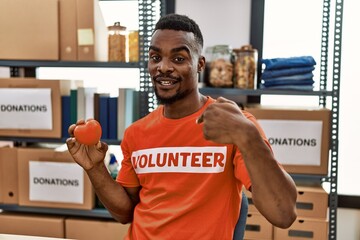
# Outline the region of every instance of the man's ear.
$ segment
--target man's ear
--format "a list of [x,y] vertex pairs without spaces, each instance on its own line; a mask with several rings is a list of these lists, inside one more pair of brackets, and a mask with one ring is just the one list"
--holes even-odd
[[204,56],[200,56],[198,62],[198,72],[202,72],[205,68],[205,58]]

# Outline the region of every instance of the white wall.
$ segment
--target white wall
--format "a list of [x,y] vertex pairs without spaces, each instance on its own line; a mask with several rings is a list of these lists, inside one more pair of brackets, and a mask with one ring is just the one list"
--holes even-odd
[[204,47],[220,44],[227,44],[235,48],[239,48],[244,45],[249,44],[250,34],[249,30],[250,28],[250,14],[251,0],[194,0],[176,0],[175,12],[177,13],[186,15],[195,20],[198,24],[202,31],[204,39]]

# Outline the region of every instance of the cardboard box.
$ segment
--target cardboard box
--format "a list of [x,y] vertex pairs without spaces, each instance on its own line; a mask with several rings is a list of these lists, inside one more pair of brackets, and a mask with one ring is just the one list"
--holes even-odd
[[74,161],[68,151],[62,152],[56,152],[52,149],[38,148],[18,148],[18,171],[19,193],[19,205],[24,206],[77,209],[84,209],[88,210],[93,209],[95,202],[95,194],[90,181],[83,169]]
[[82,61],[108,61],[108,30],[103,17],[98,0],[77,0],[77,14],[76,12],[77,19],[77,39],[78,53],[77,60]]
[[328,170],[330,139],[330,134],[331,110],[324,108],[299,108],[295,109],[281,108],[277,108],[247,107],[245,110],[253,114],[258,120],[260,125],[263,129],[273,149],[275,156],[279,162],[283,165],[285,170],[290,173],[301,174],[305,174],[328,175]]
[[[24,105],[29,109],[29,107],[42,107],[43,103],[33,103],[29,104],[28,98],[22,101],[21,96],[11,97],[5,97],[3,93],[3,101],[0,96],[1,111],[2,117],[0,120],[1,124],[0,131],[0,136],[20,137],[59,138],[61,137],[61,108],[60,85],[60,80],[37,80],[33,78],[19,78],[21,79],[13,78],[9,78],[7,79],[1,79],[0,84],[0,90],[5,90],[9,89],[14,90],[19,90],[26,89],[34,92],[40,89],[50,89],[51,93],[50,99],[51,111],[50,119],[51,129],[46,129],[22,128],[17,129],[11,128],[9,124],[13,124],[17,121],[22,122],[18,124],[24,124],[24,119],[26,124],[32,123],[31,117],[39,118],[40,116],[44,121],[42,110],[36,111],[25,110]],[[10,117],[12,121],[5,121],[5,114],[15,114],[19,117]],[[16,110],[15,107],[22,107],[22,110]],[[9,106],[10,110],[6,107]],[[32,116],[29,117],[30,113]]]
[[77,11],[76,0],[59,0],[59,8],[60,6],[59,16],[60,26],[59,24],[60,34],[60,60],[67,61],[77,61]]
[[0,31],[1,35],[0,42],[0,59],[19,60],[59,60],[59,29],[58,0],[49,0],[45,1],[41,0],[2,0],[0,3]]
[[297,218],[290,228],[286,229],[281,229],[274,226],[274,240],[292,240],[290,239],[307,240],[311,239],[318,240],[328,240],[328,221],[326,220],[306,218]]
[[261,239],[262,240],[269,240],[273,239],[273,228],[272,224],[268,222],[266,218],[259,213],[248,213],[245,230],[244,239],[248,239],[248,240],[252,239],[257,240]]
[[326,219],[328,211],[328,194],[322,187],[304,186],[297,186],[297,192],[298,192],[296,205],[298,217],[306,217],[313,218]]
[[0,233],[9,234],[24,235],[37,236],[57,238],[64,238],[65,232],[64,217],[42,215],[28,214],[0,213]]
[[18,175],[17,168],[17,148],[1,147],[0,150],[0,202],[7,204],[18,204],[18,182],[17,173]]
[[87,240],[97,240],[101,239],[112,240],[124,239],[127,233],[130,224],[124,225],[118,222],[111,220],[94,220],[78,218],[67,218],[65,221],[65,227],[66,231],[65,233],[65,237],[70,239]]
[[[313,218],[326,219],[328,211],[328,194],[320,185],[319,187],[313,186],[297,186],[297,200],[296,205],[297,213],[298,217],[306,217]],[[250,191],[243,189],[247,197],[248,201],[248,213],[260,213],[253,203],[252,199],[252,195]]]

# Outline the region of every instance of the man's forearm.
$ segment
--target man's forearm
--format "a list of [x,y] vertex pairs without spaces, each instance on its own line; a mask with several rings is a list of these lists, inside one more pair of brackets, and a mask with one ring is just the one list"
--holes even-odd
[[291,178],[281,167],[274,157],[270,149],[262,138],[260,134],[254,126],[247,136],[245,142],[243,138],[240,146],[238,146],[242,153],[252,184],[251,188],[253,201],[258,210],[274,225],[280,227],[285,228],[290,226],[296,217],[295,207],[297,194],[295,184]]
[[107,209],[114,219],[124,224],[132,221],[133,215],[133,210],[135,206],[131,199],[123,187],[118,183],[112,179],[106,168],[105,164],[102,165],[87,171],[87,173],[91,181],[97,196],[101,202]]

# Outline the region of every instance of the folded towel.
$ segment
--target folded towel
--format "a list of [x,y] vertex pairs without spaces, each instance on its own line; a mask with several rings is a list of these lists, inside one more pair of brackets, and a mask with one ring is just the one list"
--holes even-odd
[[313,66],[317,64],[312,56],[301,56],[299,57],[280,58],[266,59],[262,59],[261,62],[266,65],[266,70],[279,69],[285,68],[300,67]]
[[303,74],[312,72],[315,68],[314,66],[309,66],[307,67],[300,67],[288,68],[271,70],[265,69],[262,73],[261,77],[263,78],[261,79],[266,79],[284,76],[295,75],[299,74]]
[[268,81],[262,81],[261,84],[266,87],[272,86],[287,85],[311,85],[315,82],[314,81],[313,79],[305,79],[303,80],[296,80],[298,81],[290,80],[286,80]]
[[276,77],[272,78],[264,79],[263,78],[261,79],[265,82],[272,82],[286,80],[290,81],[291,80],[295,81],[302,80],[312,79],[314,75],[313,74],[312,72],[309,73],[301,74],[285,76]]

